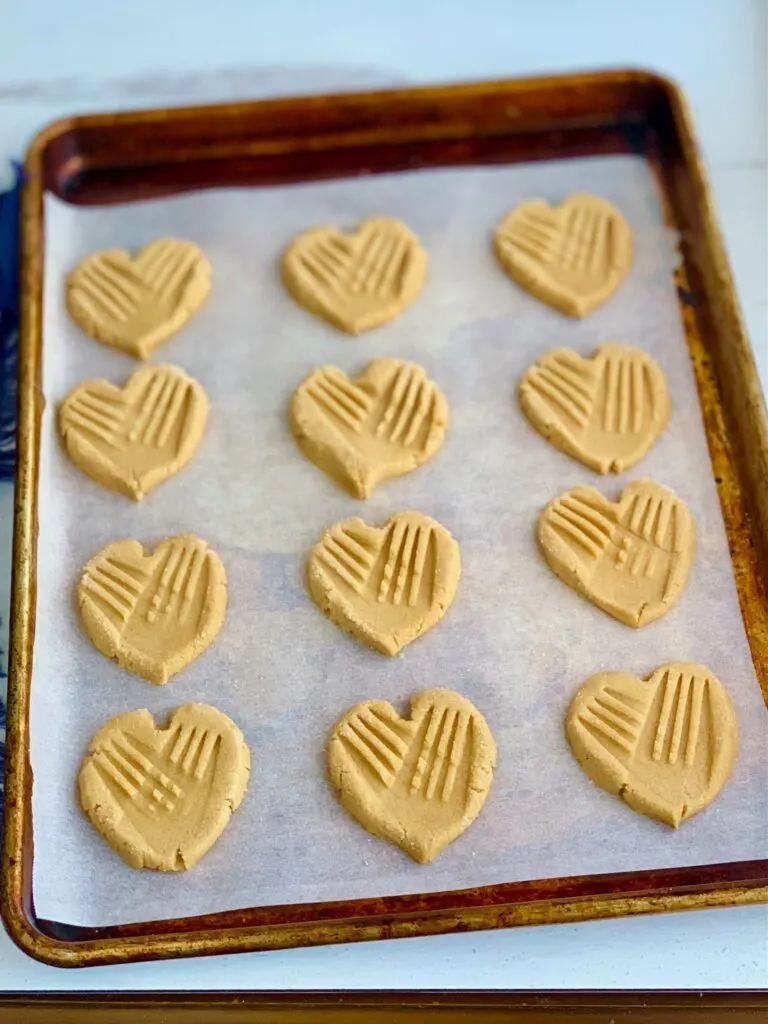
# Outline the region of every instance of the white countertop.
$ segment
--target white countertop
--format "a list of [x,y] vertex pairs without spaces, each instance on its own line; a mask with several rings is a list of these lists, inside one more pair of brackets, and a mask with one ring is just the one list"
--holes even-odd
[[[132,0],[130,20],[125,7],[96,0],[31,0],[3,12],[0,42],[0,158],[20,155],[37,127],[70,112],[185,103],[412,81],[462,80],[613,66],[647,67],[674,76],[688,92],[710,174],[747,324],[764,385],[768,389],[768,253],[766,8],[762,0],[476,0],[394,0],[372,8],[350,0],[284,0],[278,5],[241,0]],[[184,961],[71,971],[49,968],[31,961],[0,933],[0,991],[27,990],[483,988],[751,988],[768,986],[768,907],[760,906],[670,915]],[[0,483],[0,581],[7,580],[11,487]],[[7,622],[7,596],[0,596],[0,616]]]

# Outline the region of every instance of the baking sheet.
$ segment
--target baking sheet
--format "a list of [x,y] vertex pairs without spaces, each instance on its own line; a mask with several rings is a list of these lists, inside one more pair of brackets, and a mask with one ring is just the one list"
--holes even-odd
[[[78,208],[47,198],[44,322],[44,418],[40,486],[39,584],[31,716],[35,845],[34,898],[38,916],[92,926],[272,904],[434,891],[535,878],[680,866],[763,857],[768,851],[768,770],[765,745],[766,714],[744,634],[721,515],[674,290],[675,238],[663,225],[653,174],[639,157],[610,157],[488,169],[440,170],[280,188],[221,190],[114,207]],[[139,364],[83,335],[65,313],[63,277],[87,253],[110,246],[138,247],[163,233],[195,239],[213,264],[214,289],[204,309],[152,359],[176,363],[203,383],[212,405],[206,436],[190,466],[138,504],[102,488],[69,464],[55,436],[55,407],[69,389],[85,377],[126,378]],[[210,701],[238,722],[253,752],[250,792],[219,841],[192,872],[171,876],[131,870],[108,847],[77,808],[75,779],[88,740],[105,719],[144,706],[158,716],[187,701]],[[500,752],[495,781],[480,819],[430,866],[418,865],[347,818],[326,781],[323,746],[333,722],[352,702],[386,697],[405,713],[409,694],[431,685],[454,688],[476,703],[492,728]],[[643,675],[670,659],[704,662],[726,684],[738,710],[742,746],[733,777],[715,803],[676,832],[634,813],[587,781],[568,751],[563,728],[565,709],[582,680],[602,669],[627,669]],[[683,599],[665,618],[637,632],[605,615],[558,581],[535,547],[534,524],[543,504],[572,485],[594,483],[614,498],[624,482],[647,475],[676,489],[697,519],[698,552]],[[152,548],[164,536],[189,529],[206,538],[225,563],[229,582],[228,618],[212,649],[160,689],[120,669],[93,648],[79,626],[73,592],[82,566],[104,543],[133,536]],[[454,604],[439,625],[393,660],[367,650],[325,620],[305,591],[305,557],[326,525],[355,513],[380,526],[391,513],[414,507],[438,519],[461,543],[463,574]],[[451,426],[445,445],[430,464],[380,487],[367,503],[348,497],[299,453],[287,424],[287,405],[295,385],[314,367],[332,362],[352,374],[383,354],[416,360],[439,382],[451,405]],[[516,382],[528,364],[553,345],[569,345],[586,355],[604,340],[625,340],[650,351],[667,373],[674,406],[670,427],[645,460],[627,474],[606,481],[557,451],[535,433],[515,405]],[[349,227],[373,211],[401,217],[419,234],[431,258],[423,295],[397,320],[358,339],[348,338],[296,306],[279,283],[278,257],[286,242],[306,227],[325,222]],[[505,277],[492,256],[490,233],[505,211],[531,195],[555,201],[574,190],[595,191],[620,207],[635,231],[635,268],[612,300],[583,321],[571,321],[533,299]]]

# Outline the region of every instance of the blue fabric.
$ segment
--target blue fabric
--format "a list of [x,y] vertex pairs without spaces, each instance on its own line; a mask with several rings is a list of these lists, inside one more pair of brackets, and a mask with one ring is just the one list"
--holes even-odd
[[[19,230],[22,171],[20,165],[15,164],[15,185],[11,190],[0,194],[0,479],[13,479],[15,458],[16,406],[16,383],[19,301]],[[3,700],[6,689],[6,652],[0,648],[0,810],[2,806],[4,766],[6,713]],[[2,816],[0,812],[0,834],[2,831]]]
[[22,169],[20,165],[14,163],[15,185],[10,191],[0,194],[0,312],[18,314],[19,304],[19,234]]
[[3,701],[3,694],[6,688],[7,675],[6,652],[0,648],[0,839],[2,838],[3,824],[3,815],[2,811],[3,797],[4,762],[5,760],[5,741],[6,713]]
[[15,456],[16,407],[16,380],[19,301],[19,229],[22,170],[20,165],[15,164],[16,183],[11,190],[0,194],[0,479],[13,479]]

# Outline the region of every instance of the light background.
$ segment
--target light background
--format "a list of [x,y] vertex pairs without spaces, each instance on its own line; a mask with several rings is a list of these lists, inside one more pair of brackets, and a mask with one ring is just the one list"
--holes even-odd
[[[761,0],[514,0],[421,0],[394,0],[373,9],[347,0],[285,0],[280,4],[234,0],[213,4],[199,0],[134,0],[129,18],[125,6],[88,0],[60,3],[28,0],[25,7],[0,0],[0,157],[19,155],[36,128],[67,112],[179,103],[392,82],[453,80],[624,65],[649,67],[676,77],[689,94],[710,173],[750,335],[765,383],[768,363],[766,287],[766,9]],[[461,935],[208,960],[66,972],[36,965],[0,936],[0,985],[1,989],[318,988],[424,987],[433,988],[759,987],[768,984],[768,910],[756,907],[586,924]],[[11,488],[0,485],[0,578],[7,579]]]

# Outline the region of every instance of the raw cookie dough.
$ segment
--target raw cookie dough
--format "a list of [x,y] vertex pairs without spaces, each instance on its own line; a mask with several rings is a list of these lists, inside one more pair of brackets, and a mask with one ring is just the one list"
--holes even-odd
[[394,514],[383,528],[369,527],[358,517],[347,519],[330,527],[309,554],[308,581],[311,595],[320,608],[340,627],[362,642],[384,654],[392,655],[437,624],[452,602],[460,576],[459,545],[439,523],[419,512],[410,511]]
[[442,445],[448,420],[448,407],[444,396],[419,365],[392,358],[380,358],[369,363],[363,374],[351,381],[344,372],[332,366],[324,366],[310,374],[298,387],[292,399],[291,422],[294,435],[306,456],[358,498],[368,498],[378,483],[395,476],[410,472],[428,460]]
[[163,481],[173,475],[189,461],[201,440],[208,413],[208,400],[200,384],[176,367],[168,365],[151,365],[136,371],[122,389],[104,379],[85,380],[70,393],[59,408],[58,420],[59,430],[68,455],[79,468],[99,483],[138,500]]
[[141,543],[131,539],[114,542],[103,549],[87,563],[77,589],[78,605],[85,629],[97,649],[123,667],[153,683],[162,684],[196,658],[213,642],[224,620],[227,600],[226,577],[221,561],[205,542],[193,534],[181,534],[162,541],[151,554],[145,555]]
[[631,229],[619,210],[607,201],[588,193],[571,194],[559,207],[552,207],[544,200],[532,199],[518,206],[500,222],[494,236],[496,254],[507,274],[537,298],[574,317],[583,317],[608,298],[631,268],[633,238]]
[[663,372],[649,356],[637,348],[617,343],[605,343],[599,347],[591,359],[586,359],[570,348],[556,348],[549,351],[527,370],[520,383],[519,394],[521,407],[535,428],[556,447],[601,473],[619,473],[636,464],[648,451],[667,425],[670,413],[670,402]]
[[325,319],[341,330],[351,334],[357,334],[378,326],[394,318],[413,300],[422,288],[426,274],[427,256],[416,235],[400,220],[384,216],[366,217],[352,233],[343,233],[333,226],[317,227],[304,232],[291,242],[283,255],[282,270],[285,286],[294,298],[308,310]]
[[192,242],[164,237],[147,244],[134,258],[124,249],[105,250],[88,256],[69,275],[67,281],[67,306],[72,317],[85,332],[100,341],[139,358],[145,358],[162,342],[178,331],[203,303],[211,287],[211,267],[203,252]]
[[646,478],[629,484],[623,491],[618,502],[611,502],[593,487],[577,487],[548,504],[538,521],[538,539],[548,564],[561,579],[600,608],[629,626],[640,627],[661,617],[677,602],[685,584],[695,553],[695,525],[687,506],[671,491]]
[[589,778],[610,793],[618,795],[636,811],[675,827],[712,802],[731,773],[738,747],[737,721],[732,703],[721,683],[705,666],[684,662],[674,662],[661,666],[645,681],[625,672],[603,672],[591,677],[577,693],[567,713],[566,733],[574,755]]
[[411,718],[401,719],[391,704],[384,700],[363,701],[350,708],[334,726],[327,748],[330,777],[346,810],[369,832],[398,845],[418,863],[428,863],[468,828],[480,813],[491,786],[497,753],[493,737],[482,715],[470,701],[448,689],[428,689],[411,697]]
[[180,872],[194,866],[215,843],[244,797],[250,773],[250,754],[241,731],[230,718],[210,705],[190,702],[171,711],[166,728],[158,729],[148,709],[123,713],[109,720],[96,734],[81,767],[78,781],[81,806],[97,830],[131,867]]

